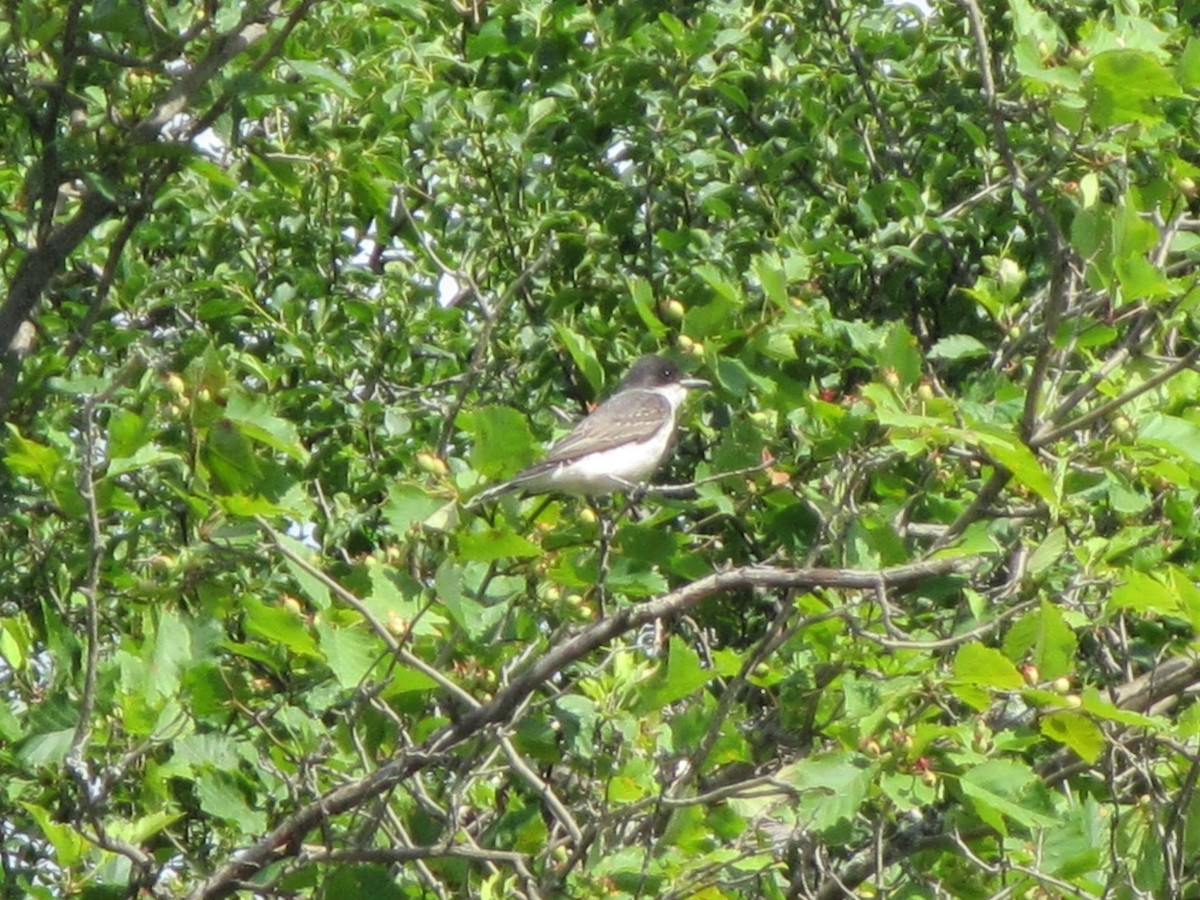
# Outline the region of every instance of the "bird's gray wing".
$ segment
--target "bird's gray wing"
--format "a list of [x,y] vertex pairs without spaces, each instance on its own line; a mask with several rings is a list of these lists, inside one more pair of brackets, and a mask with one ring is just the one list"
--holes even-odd
[[606,450],[627,442],[647,440],[675,415],[672,404],[656,391],[628,390],[617,393],[585,418],[568,434],[553,445],[542,460],[535,464],[538,468],[557,463],[568,462],[590,453]]

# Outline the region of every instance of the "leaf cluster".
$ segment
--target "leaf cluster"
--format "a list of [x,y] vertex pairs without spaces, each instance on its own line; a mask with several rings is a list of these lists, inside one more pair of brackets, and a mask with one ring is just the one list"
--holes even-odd
[[[1200,889],[1195,631],[1200,627],[1200,431],[1197,318],[1200,44],[1175,4],[945,4],[726,2],[422,4],[389,2],[9,3],[0,15],[0,181],[9,200],[0,216],[0,406],[5,416],[0,504],[0,896],[570,896],[839,897],[853,891],[906,896],[1186,896]],[[462,502],[526,464],[608,392],[637,355],[668,351],[715,387],[687,405],[676,455],[646,492],[601,502],[511,496],[480,513]]]

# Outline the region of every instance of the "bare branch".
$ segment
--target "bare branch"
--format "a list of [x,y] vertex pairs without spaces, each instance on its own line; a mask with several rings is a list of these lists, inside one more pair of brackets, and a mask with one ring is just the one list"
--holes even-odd
[[98,600],[101,562],[105,556],[96,495],[95,460],[97,451],[95,427],[95,397],[88,397],[83,406],[82,440],[79,490],[86,504],[88,533],[88,567],[85,581],[81,588],[86,602],[86,654],[83,692],[80,701],[77,725],[66,757],[68,770],[75,776],[80,789],[83,803],[88,806],[91,789],[91,774],[83,760],[83,749],[89,737],[94,709],[99,652]]
[[1193,367],[1200,359],[1200,344],[1185,355],[1163,370],[1133,388],[1056,428],[1044,427],[1029,439],[1030,448],[1036,449],[1050,444],[1062,437],[1080,429],[1114,412],[1141,395],[1157,387],[1184,370]]
[[963,573],[977,565],[977,559],[962,557],[928,561],[880,570],[797,568],[752,565],[715,573],[638,606],[627,607],[558,642],[496,694],[492,700],[469,711],[452,724],[431,736],[420,748],[402,751],[396,758],[358,780],[332,790],[289,816],[252,846],[237,855],[189,893],[188,900],[211,900],[231,895],[243,881],[277,860],[293,854],[303,837],[327,819],[358,807],[401,783],[428,766],[444,764],[451,749],[480,734],[487,726],[506,720],[525,700],[565,669],[613,639],[649,623],[686,611],[711,596],[750,588],[800,590],[821,587],[836,589],[908,588],[934,577]]

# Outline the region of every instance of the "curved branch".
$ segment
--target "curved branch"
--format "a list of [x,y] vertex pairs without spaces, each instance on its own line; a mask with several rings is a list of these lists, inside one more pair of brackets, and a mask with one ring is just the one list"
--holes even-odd
[[745,566],[707,576],[638,606],[624,608],[558,643],[517,676],[489,702],[469,710],[455,722],[433,735],[421,746],[405,751],[369,775],[330,791],[295,812],[250,847],[240,853],[189,892],[187,900],[213,900],[231,895],[243,882],[274,862],[297,854],[305,835],[330,818],[363,805],[430,766],[448,764],[450,751],[475,736],[488,726],[505,720],[535,692],[564,670],[615,638],[654,621],[684,612],[714,595],[750,588],[802,590],[820,587],[836,589],[872,589],[914,586],[934,577],[965,573],[977,564],[977,558],[959,557],[933,560],[881,570],[776,567],[765,565]]

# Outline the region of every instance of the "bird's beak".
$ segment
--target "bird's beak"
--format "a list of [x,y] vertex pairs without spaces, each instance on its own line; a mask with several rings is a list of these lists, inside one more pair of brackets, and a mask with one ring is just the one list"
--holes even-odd
[[687,377],[680,380],[679,384],[688,389],[703,389],[711,387],[711,383],[704,379]]

